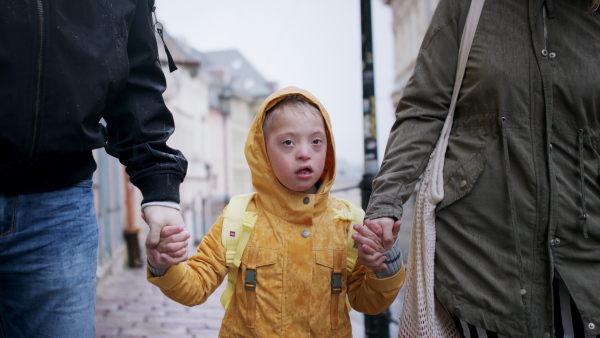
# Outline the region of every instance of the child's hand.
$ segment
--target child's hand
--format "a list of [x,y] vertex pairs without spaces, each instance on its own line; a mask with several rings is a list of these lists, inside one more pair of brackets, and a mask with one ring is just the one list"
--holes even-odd
[[164,270],[173,265],[175,265],[188,260],[187,247],[190,234],[184,227],[180,225],[168,226],[163,227],[160,233],[160,238],[159,242],[155,247],[150,249],[146,248],[146,252],[149,262],[154,268]]
[[[353,226],[357,233],[353,235],[353,239],[358,243],[358,255],[363,265],[374,271],[384,270],[388,267],[384,262],[386,258],[383,254],[388,250],[383,245],[382,227],[374,220],[365,220],[365,227],[357,224]],[[397,236],[401,224],[400,220],[395,222],[390,217],[389,219],[392,223],[390,230]],[[383,219],[375,219],[378,221]]]
[[353,227],[357,232],[351,236],[356,241],[358,248],[358,256],[362,264],[368,268],[374,271],[382,270],[386,267],[384,263],[385,257],[382,253],[386,251],[382,244],[381,238],[367,227],[358,224],[354,224]]
[[394,221],[394,219],[389,217],[382,217],[369,220],[370,219],[365,220],[365,225],[378,236],[381,238],[382,243],[386,250],[390,250],[396,241],[401,225],[401,221]]

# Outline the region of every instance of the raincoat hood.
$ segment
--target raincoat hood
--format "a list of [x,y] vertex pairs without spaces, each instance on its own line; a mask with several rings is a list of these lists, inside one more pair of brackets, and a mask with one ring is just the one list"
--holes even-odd
[[[272,94],[262,103],[251,127],[245,146],[245,155],[252,173],[252,184],[256,190],[259,203],[269,212],[299,223],[312,224],[312,215],[323,211],[328,207],[330,190],[335,178],[335,147],[329,115],[320,102],[308,91],[295,87],[287,87]],[[316,194],[309,194],[293,191],[282,185],[276,177],[267,153],[263,130],[263,123],[267,111],[284,98],[294,94],[299,95],[317,106],[323,118],[327,136],[327,152],[324,171],[321,177],[321,183]],[[307,212],[306,207],[312,207],[312,212]]]

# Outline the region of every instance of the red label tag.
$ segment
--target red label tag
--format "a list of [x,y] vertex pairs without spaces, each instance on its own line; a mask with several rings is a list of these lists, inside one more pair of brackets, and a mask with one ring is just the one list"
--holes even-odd
[[236,236],[236,232],[234,231],[230,231],[230,237],[235,237]]

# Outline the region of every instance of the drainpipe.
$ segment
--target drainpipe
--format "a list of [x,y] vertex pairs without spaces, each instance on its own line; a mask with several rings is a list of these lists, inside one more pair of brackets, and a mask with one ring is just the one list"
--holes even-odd
[[139,268],[143,266],[142,262],[140,246],[138,235],[139,231],[135,224],[136,210],[134,202],[134,186],[130,181],[129,175],[124,171],[125,181],[125,197],[127,217],[127,223],[124,228],[124,236],[126,244],[128,257],[128,264],[130,268]]

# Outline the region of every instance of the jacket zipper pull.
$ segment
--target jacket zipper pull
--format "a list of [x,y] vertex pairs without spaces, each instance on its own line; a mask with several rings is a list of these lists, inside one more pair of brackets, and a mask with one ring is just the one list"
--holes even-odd
[[169,70],[171,73],[178,69],[172,57],[164,40],[163,31],[163,25],[159,22],[157,21],[155,12],[156,6],[154,6],[152,1],[151,6],[151,11],[154,17],[154,24],[156,28],[156,31],[160,37],[162,42],[163,42],[164,49],[167,57],[169,68]]

